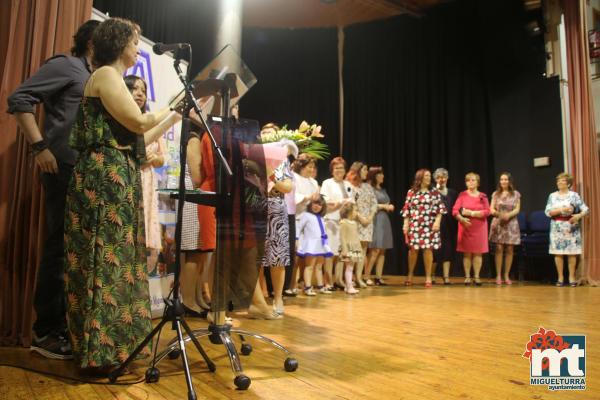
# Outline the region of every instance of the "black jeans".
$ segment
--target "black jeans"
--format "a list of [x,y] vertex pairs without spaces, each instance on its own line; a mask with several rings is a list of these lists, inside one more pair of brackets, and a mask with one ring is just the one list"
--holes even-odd
[[66,302],[64,290],[64,221],[65,205],[67,190],[73,167],[66,164],[59,163],[59,172],[55,174],[42,173],[41,178],[45,194],[46,218],[46,238],[42,258],[38,267],[36,287],[34,298],[34,306],[37,316],[33,329],[37,336],[44,336],[51,332],[61,332],[66,329]]

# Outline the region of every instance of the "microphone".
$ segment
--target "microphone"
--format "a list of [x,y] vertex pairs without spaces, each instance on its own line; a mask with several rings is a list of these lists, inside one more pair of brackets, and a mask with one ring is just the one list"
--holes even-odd
[[184,48],[188,48],[191,46],[187,43],[178,43],[170,44],[156,43],[153,47],[153,52],[158,55],[161,55],[166,52],[170,51],[175,52]]

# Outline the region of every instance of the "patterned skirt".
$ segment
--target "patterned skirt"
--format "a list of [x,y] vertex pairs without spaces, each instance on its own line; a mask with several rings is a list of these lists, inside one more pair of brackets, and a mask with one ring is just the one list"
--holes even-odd
[[290,264],[289,237],[290,234],[287,210],[285,201],[283,197],[274,197],[268,197],[268,222],[264,254],[261,264],[265,267],[276,266],[285,266]]
[[[144,220],[139,168],[128,153],[109,147],[103,147],[80,157],[74,169],[67,193],[65,215],[65,289],[67,300],[67,319],[76,365],[81,368],[114,366],[123,362],[152,329],[149,290],[144,242]],[[150,355],[150,346],[144,348],[139,357]]]

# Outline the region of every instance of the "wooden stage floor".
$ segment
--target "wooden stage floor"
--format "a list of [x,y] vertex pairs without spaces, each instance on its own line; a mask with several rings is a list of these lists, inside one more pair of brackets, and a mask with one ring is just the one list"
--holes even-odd
[[[576,288],[529,284],[497,287],[490,281],[479,287],[465,287],[458,278],[452,286],[435,286],[431,289],[400,286],[402,278],[389,279],[397,285],[362,290],[356,297],[337,292],[330,296],[322,295],[312,298],[301,296],[287,301],[285,318],[277,321],[260,321],[237,318],[234,325],[272,337],[294,352],[301,365],[295,373],[283,371],[283,353],[250,338],[254,350],[250,357],[242,357],[245,373],[253,379],[248,391],[236,391],[229,362],[222,347],[209,344],[206,338],[201,342],[217,365],[216,373],[208,372],[193,346],[188,348],[192,363],[193,382],[199,399],[503,399],[600,399],[600,289],[587,287]],[[141,383],[122,386],[84,384],[9,367],[0,367],[0,399],[187,399],[185,380],[178,361],[165,360],[159,365],[162,374],[159,382],[154,384]],[[530,337],[540,326],[564,334],[587,334],[587,390],[575,392],[561,391],[553,392],[544,386],[529,386],[529,361],[521,356]],[[0,363],[10,363],[72,376],[73,368],[69,362],[50,361],[29,353],[28,349],[0,347]],[[146,362],[137,362],[124,380],[135,381],[144,376]],[[173,337],[173,331],[165,330],[161,342]],[[193,328],[203,327],[205,323],[189,319]]]

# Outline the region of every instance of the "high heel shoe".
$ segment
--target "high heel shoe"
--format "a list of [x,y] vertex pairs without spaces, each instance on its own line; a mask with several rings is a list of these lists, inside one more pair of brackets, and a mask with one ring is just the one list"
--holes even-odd
[[283,318],[282,317],[282,315],[280,315],[272,311],[260,311],[256,306],[252,305],[250,305],[248,309],[248,317],[251,319],[274,320]]
[[474,280],[474,284],[477,286],[482,286],[482,283],[479,277],[475,277]]
[[468,286],[472,284],[472,281],[470,277],[466,277],[464,281],[465,286]]
[[443,284],[446,285],[451,285],[451,283],[449,279],[449,277],[444,277],[443,280]]

